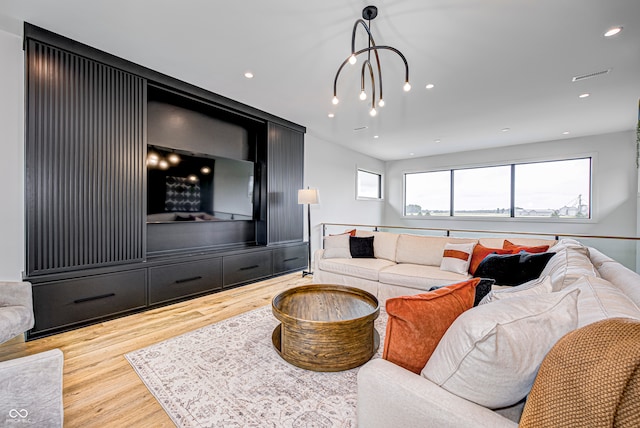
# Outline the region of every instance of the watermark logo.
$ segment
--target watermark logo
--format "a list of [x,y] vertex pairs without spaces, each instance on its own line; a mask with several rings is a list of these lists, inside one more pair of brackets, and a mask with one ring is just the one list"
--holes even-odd
[[29,413],[26,409],[11,409],[9,412],[9,417],[17,419],[19,418],[23,419],[27,418]]

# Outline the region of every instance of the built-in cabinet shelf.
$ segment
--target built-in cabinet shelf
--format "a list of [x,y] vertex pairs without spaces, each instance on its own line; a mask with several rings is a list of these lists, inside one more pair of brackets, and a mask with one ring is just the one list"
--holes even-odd
[[[35,326],[26,337],[36,338],[126,314],[214,292],[305,268],[309,249],[303,241],[303,213],[296,196],[303,183],[304,127],[34,26],[25,23],[26,151],[26,264],[23,278],[33,284]],[[163,224],[147,222],[147,158],[148,136],[161,127],[164,113],[175,111],[188,111],[197,125],[185,131],[208,154],[254,163],[253,189],[245,189],[252,199],[253,215],[243,220]],[[233,135],[240,135],[241,141],[233,140]]]

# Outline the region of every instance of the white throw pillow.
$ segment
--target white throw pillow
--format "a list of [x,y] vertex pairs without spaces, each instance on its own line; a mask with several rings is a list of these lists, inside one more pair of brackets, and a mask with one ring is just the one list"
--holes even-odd
[[457,244],[447,243],[444,248],[442,260],[440,266],[440,270],[448,271],[465,275],[468,274],[472,253],[476,243],[467,243]]
[[482,300],[479,304],[484,304],[500,300],[507,298],[529,296],[533,296],[552,292],[552,285],[550,277],[546,276],[544,277],[538,278],[513,287],[507,287],[489,292]]
[[520,401],[529,393],[541,362],[554,344],[565,334],[577,327],[577,315],[576,302],[579,291],[573,290],[535,296],[515,297],[476,307],[461,314],[448,329],[422,371],[423,376],[453,394],[492,409],[510,406]]
[[350,235],[348,233],[346,234],[328,236],[324,238],[324,249],[323,258],[351,258],[350,248],[349,243],[349,239]]

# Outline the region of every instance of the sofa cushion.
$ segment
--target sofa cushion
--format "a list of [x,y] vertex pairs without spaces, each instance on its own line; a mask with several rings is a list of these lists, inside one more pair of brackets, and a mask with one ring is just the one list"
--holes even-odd
[[501,408],[515,404],[525,397],[531,388],[539,366],[547,352],[564,334],[575,329],[577,325],[576,301],[578,290],[573,290],[536,296],[516,297],[478,306],[463,313],[450,326],[422,371],[422,375],[451,393],[488,408]]
[[585,247],[579,248],[567,247],[557,252],[549,261],[539,276],[550,276],[554,291],[559,291],[579,278],[584,275],[598,277],[599,273],[589,259],[589,250]]
[[395,265],[393,262],[383,259],[367,258],[340,258],[328,259],[324,258],[318,261],[318,265],[321,270],[333,273],[377,281],[379,280],[379,273],[386,268]]
[[441,270],[439,266],[431,266],[401,263],[402,264],[392,264],[380,271],[379,278],[382,287],[386,284],[409,287],[424,291],[428,291],[433,286],[447,285],[463,281],[471,276]]
[[568,248],[585,248],[585,245],[574,239],[567,238],[563,238],[555,243],[554,245],[550,247],[549,252],[557,252],[563,249]]
[[472,256],[469,267],[469,274],[474,275],[477,268],[481,262],[486,257],[491,254],[513,254],[512,250],[508,249],[487,247],[479,243],[473,249]]
[[598,321],[610,318],[630,318],[640,320],[640,308],[621,290],[605,279],[589,276],[582,276],[564,289],[568,291],[575,289],[581,290],[577,300],[578,319],[578,327],[582,327]]
[[350,253],[352,258],[374,258],[374,237],[361,237],[349,236],[349,243]]
[[524,251],[530,253],[541,253],[545,252],[549,249],[549,245],[532,246],[515,244],[508,240],[505,240],[503,246],[504,249],[510,250],[514,253],[521,251]]
[[454,320],[462,313],[472,307],[474,300],[476,286],[481,279],[473,279],[443,287],[427,293],[388,299],[386,303],[386,308],[388,319],[382,357],[412,372],[419,374],[436,347],[441,338]]
[[400,234],[388,232],[378,232],[357,230],[356,236],[363,237],[374,236],[374,254],[376,258],[385,259],[396,262],[396,252],[397,242]]
[[[618,262],[611,259],[607,260],[602,257],[595,258],[599,263],[598,271],[601,277],[609,281],[614,285],[625,293],[636,305],[640,307],[640,278],[637,273],[627,268]],[[596,252],[591,249],[591,253]]]
[[469,266],[475,243],[446,243],[444,248],[442,260],[440,265],[440,269],[443,270],[461,274],[467,274],[469,270]]
[[546,276],[531,280],[520,285],[492,291],[487,294],[482,300],[480,304],[490,303],[495,301],[513,297],[534,296],[542,294],[551,293],[552,291],[552,285],[550,277]]
[[477,243],[476,239],[457,238],[433,236],[423,236],[407,234],[402,234],[398,237],[396,256],[396,262],[401,263],[407,263],[434,266],[440,266],[442,259],[444,248],[447,243]]
[[351,258],[349,243],[350,234],[346,233],[345,234],[335,235],[324,237],[323,243],[324,249],[323,258]]
[[474,276],[495,279],[497,285],[508,285],[513,286],[518,285],[539,277],[546,264],[552,257],[554,253],[546,253],[534,254],[523,252],[517,254],[505,255],[490,254],[482,261],[475,272]]

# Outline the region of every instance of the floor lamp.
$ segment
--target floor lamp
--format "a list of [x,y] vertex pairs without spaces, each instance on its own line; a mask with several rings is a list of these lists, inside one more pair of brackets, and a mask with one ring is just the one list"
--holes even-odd
[[309,247],[308,250],[308,270],[302,272],[302,276],[303,278],[308,275],[313,275],[311,264],[311,226],[310,205],[314,204],[318,204],[318,189],[311,189],[307,188],[298,190],[298,204],[307,204],[308,218],[307,216],[308,224],[308,243]]

